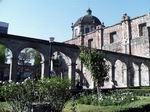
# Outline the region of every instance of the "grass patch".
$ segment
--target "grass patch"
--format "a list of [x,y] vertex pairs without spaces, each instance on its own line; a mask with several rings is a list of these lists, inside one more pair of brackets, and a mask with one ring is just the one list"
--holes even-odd
[[[124,111],[128,111],[129,108],[142,108],[146,105],[149,105],[150,107],[150,97],[140,97],[140,100],[137,100],[128,104],[115,106],[99,106],[89,105],[81,104],[77,104],[77,111],[80,112],[115,112]],[[11,112],[11,108],[10,105],[9,105],[5,102],[0,102],[0,112]],[[64,109],[63,108],[63,112],[72,112],[71,107],[72,109],[71,102],[70,100],[69,102],[67,102]]]
[[[130,108],[143,108],[145,104],[146,105],[149,105],[150,107],[150,97],[140,97],[140,100],[135,101],[131,103],[127,104],[120,106],[122,105],[114,106],[99,106],[89,105],[81,104],[77,104],[77,111],[82,112],[113,112],[126,111]],[[71,107],[72,109],[71,105],[71,102],[68,102],[65,107],[63,111],[64,112],[72,112]]]

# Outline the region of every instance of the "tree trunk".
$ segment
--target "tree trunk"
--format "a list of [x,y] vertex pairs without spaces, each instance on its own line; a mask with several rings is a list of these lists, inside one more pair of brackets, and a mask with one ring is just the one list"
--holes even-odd
[[101,92],[101,88],[98,84],[97,86],[97,98],[100,99],[101,99],[102,95]]

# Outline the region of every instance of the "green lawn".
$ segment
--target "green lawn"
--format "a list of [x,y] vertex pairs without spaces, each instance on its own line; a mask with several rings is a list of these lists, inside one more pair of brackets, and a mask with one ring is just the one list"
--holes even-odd
[[[139,107],[143,108],[141,107],[148,104],[150,104],[150,97],[141,97],[141,99],[137,101],[132,102],[132,103],[121,106],[95,106],[91,105],[77,104],[77,112],[115,112],[121,110],[125,110],[129,108],[135,108]],[[68,102],[66,105],[64,110],[62,111],[65,112],[72,112],[71,109],[71,102]]]
[[[142,107],[144,105],[150,104],[150,97],[140,97],[141,99],[125,105],[121,106],[97,106],[91,105],[77,104],[77,112],[115,112],[120,110],[124,110],[129,108],[133,108]],[[7,103],[3,102],[1,102],[0,105],[0,112],[10,112],[11,108],[10,107]],[[64,112],[72,112],[71,107],[71,102],[67,102],[63,111]]]

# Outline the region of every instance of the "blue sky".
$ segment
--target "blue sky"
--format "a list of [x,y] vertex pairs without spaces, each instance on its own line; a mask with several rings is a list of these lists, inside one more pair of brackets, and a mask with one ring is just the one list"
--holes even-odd
[[9,24],[9,34],[21,35],[24,36],[41,39],[48,40],[49,37],[55,37],[55,41],[59,41],[61,42],[66,40],[71,39],[71,23],[73,23],[80,17],[86,14],[86,10],[87,10],[89,6],[93,11],[93,15],[99,18],[101,22],[105,22],[105,26],[110,25],[112,25],[121,21],[121,18],[124,13],[127,13],[131,18],[133,17],[140,16],[146,14],[150,12],[150,0],[0,0],[0,21],[8,22]]

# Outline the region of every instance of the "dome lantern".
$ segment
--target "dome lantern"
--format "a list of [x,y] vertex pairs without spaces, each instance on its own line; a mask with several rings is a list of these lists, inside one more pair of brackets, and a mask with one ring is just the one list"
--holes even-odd
[[89,8],[87,11],[88,16],[89,15],[92,15],[92,10]]

